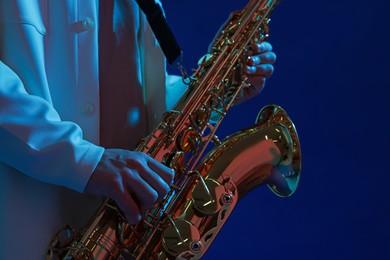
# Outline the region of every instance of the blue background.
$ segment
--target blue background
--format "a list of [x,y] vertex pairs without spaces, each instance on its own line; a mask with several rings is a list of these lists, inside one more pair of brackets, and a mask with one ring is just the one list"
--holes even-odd
[[[390,43],[388,39],[390,28],[390,0],[365,1],[361,0],[332,0],[324,1],[302,0],[298,1],[282,0],[271,17],[271,42],[278,57],[274,73],[261,95],[231,110],[219,131],[220,138],[252,124],[260,107],[274,102],[285,108],[294,121],[299,133],[303,155],[302,179],[298,190],[291,198],[283,199],[275,196],[263,185],[250,193],[239,202],[232,215],[203,259],[390,259],[390,227],[388,222],[390,218],[389,185],[389,118],[388,114],[390,81],[389,77]],[[164,1],[168,20],[185,53],[184,64],[187,70],[196,67],[197,61],[206,51],[213,37],[230,12],[244,6],[247,1],[235,0]]]

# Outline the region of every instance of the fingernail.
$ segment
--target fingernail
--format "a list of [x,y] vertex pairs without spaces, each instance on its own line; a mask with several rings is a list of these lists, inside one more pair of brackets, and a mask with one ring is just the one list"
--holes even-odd
[[175,174],[176,174],[174,169],[171,169],[172,173],[171,171],[172,175],[172,177],[173,177],[170,184],[173,184],[175,178]]
[[259,65],[261,62],[261,58],[258,56],[256,56],[256,60],[255,65]]
[[258,45],[257,43],[257,50],[258,52],[262,52],[264,47],[264,44],[263,43],[259,43]]

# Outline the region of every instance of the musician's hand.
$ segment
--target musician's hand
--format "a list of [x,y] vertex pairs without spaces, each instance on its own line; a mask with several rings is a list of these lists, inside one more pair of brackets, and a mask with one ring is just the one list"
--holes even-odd
[[240,103],[248,99],[257,95],[261,92],[265,85],[266,79],[270,77],[273,73],[274,69],[273,65],[276,60],[276,54],[272,50],[272,45],[268,42],[262,42],[254,45],[247,60],[247,63],[244,69],[244,72],[248,78],[249,87],[243,89],[243,97],[239,98],[234,104]]
[[88,193],[110,197],[116,202],[125,215],[129,223],[133,224],[137,223],[156,202],[162,200],[169,190],[174,176],[174,171],[144,153],[117,149],[106,149],[101,160],[90,178],[85,190]]

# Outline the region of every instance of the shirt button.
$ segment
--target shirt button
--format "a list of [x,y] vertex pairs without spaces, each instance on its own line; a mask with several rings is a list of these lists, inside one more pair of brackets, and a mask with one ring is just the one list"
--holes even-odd
[[82,21],[81,22],[81,26],[83,30],[88,30],[94,27],[95,24],[93,20],[89,18],[87,18]]
[[94,114],[95,110],[95,108],[93,104],[91,103],[86,103],[82,108],[82,113],[85,115],[90,115]]

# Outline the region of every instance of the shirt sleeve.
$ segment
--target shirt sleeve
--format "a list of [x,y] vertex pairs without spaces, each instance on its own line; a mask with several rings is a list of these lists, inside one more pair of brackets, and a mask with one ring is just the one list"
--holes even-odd
[[6,164],[31,177],[41,181],[70,188],[82,193],[93,171],[97,165],[105,149],[83,139],[82,129],[73,122],[61,121],[60,117],[51,104],[42,98],[27,93],[20,78],[7,66],[0,60],[0,140],[1,144],[0,157],[0,162]]

